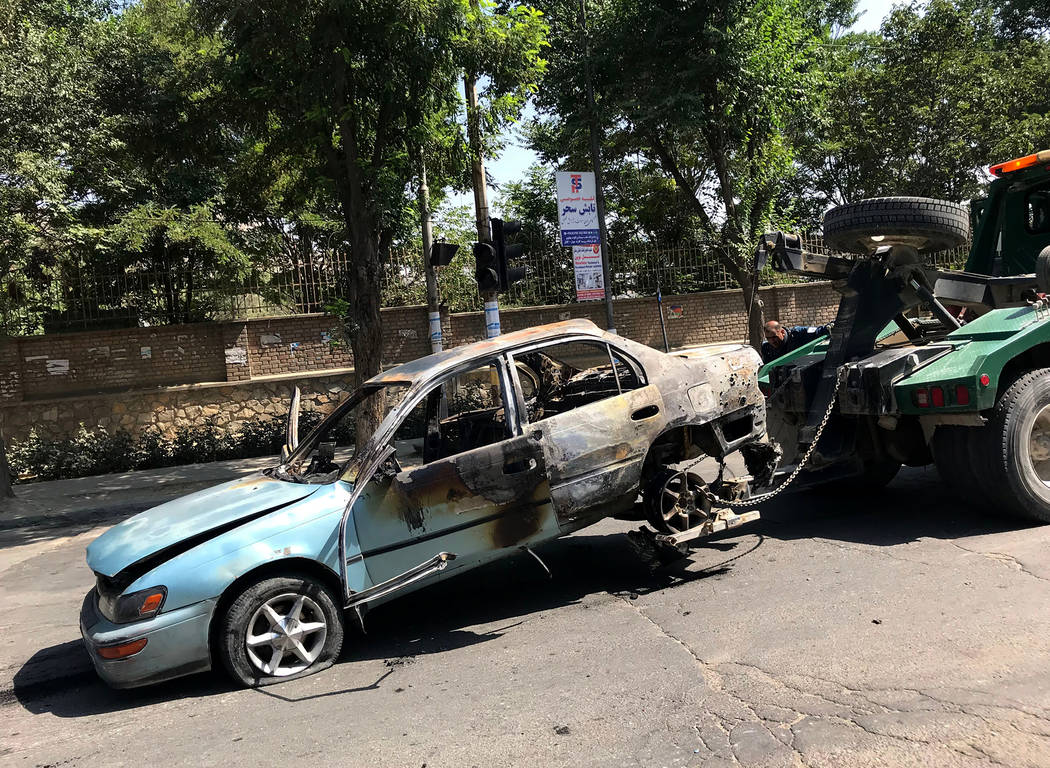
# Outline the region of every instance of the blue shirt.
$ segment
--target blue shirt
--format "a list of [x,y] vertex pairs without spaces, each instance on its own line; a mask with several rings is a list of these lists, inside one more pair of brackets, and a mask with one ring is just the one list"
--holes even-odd
[[761,356],[764,364],[789,353],[810,342],[817,338],[830,333],[830,326],[795,326],[788,329],[785,337],[779,346],[775,347],[768,341],[763,341],[761,349]]

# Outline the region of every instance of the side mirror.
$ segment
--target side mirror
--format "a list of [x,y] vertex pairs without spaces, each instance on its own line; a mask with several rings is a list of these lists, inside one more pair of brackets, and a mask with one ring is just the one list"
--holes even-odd
[[297,448],[299,442],[298,429],[301,395],[299,388],[296,386],[293,391],[287,417],[285,446],[282,449],[282,459],[284,459],[285,449],[289,454]]

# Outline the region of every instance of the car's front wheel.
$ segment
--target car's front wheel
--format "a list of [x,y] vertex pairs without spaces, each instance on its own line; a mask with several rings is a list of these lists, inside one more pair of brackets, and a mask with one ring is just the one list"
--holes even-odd
[[341,650],[344,632],[342,613],[329,589],[307,574],[263,578],[246,586],[228,606],[223,617],[219,638],[219,650],[224,666],[233,678],[245,686],[254,687],[277,683],[311,674],[331,666]]

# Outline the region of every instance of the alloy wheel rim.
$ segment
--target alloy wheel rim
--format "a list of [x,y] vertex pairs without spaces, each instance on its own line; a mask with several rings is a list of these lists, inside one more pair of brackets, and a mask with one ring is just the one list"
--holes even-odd
[[686,472],[677,472],[666,479],[661,489],[660,496],[660,513],[667,526],[678,533],[689,529],[697,516],[702,516],[703,512],[698,507],[697,501],[701,493],[700,487],[701,483]]
[[1038,412],[1033,420],[1028,442],[1028,458],[1034,473],[1044,484],[1050,486],[1050,405],[1046,405]]
[[245,645],[249,660],[257,670],[267,676],[282,677],[302,672],[315,662],[322,652],[327,634],[327,622],[319,604],[307,595],[294,593],[285,593],[269,599],[261,605],[252,617],[245,636]]

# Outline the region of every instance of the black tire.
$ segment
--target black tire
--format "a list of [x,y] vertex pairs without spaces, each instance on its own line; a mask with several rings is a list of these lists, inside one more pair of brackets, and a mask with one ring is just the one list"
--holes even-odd
[[965,206],[952,202],[920,197],[887,197],[870,199],[833,208],[825,214],[823,225],[824,241],[830,249],[866,255],[882,245],[905,244],[914,245],[921,253],[950,249],[963,245],[969,240],[970,232],[969,214]]
[[985,492],[978,472],[980,468],[978,462],[973,460],[974,442],[980,435],[980,428],[952,425],[941,425],[936,428],[931,444],[935,464],[942,481],[947,488],[965,502],[971,505],[987,507],[989,500]]
[[[228,606],[221,620],[218,638],[218,651],[224,667],[234,680],[247,687],[258,687],[300,678],[330,667],[340,652],[344,636],[343,615],[329,589],[311,576],[290,574],[286,576],[268,577],[247,585]],[[313,630],[314,635],[322,631],[324,635],[311,646],[307,636],[302,636],[302,646],[308,651],[317,651],[316,658],[307,663],[291,650],[282,652],[289,661],[287,673],[283,671],[284,666],[278,659],[275,674],[267,674],[264,663],[273,659],[273,650],[265,645],[254,649],[254,661],[248,647],[248,632],[259,628],[251,625],[270,621],[257,615],[269,603],[276,606],[279,612],[283,604],[291,609],[299,596],[303,597],[301,614],[304,623],[311,625],[323,620],[326,625],[324,630]],[[305,668],[295,669],[305,663]]]
[[978,428],[973,458],[981,464],[977,468],[977,475],[993,510],[1041,522],[1050,522],[1050,486],[1037,473],[1031,457],[1031,445],[1032,429],[1037,417],[1044,408],[1050,407],[1050,367],[1029,372],[1014,380],[999,397],[986,426]]

